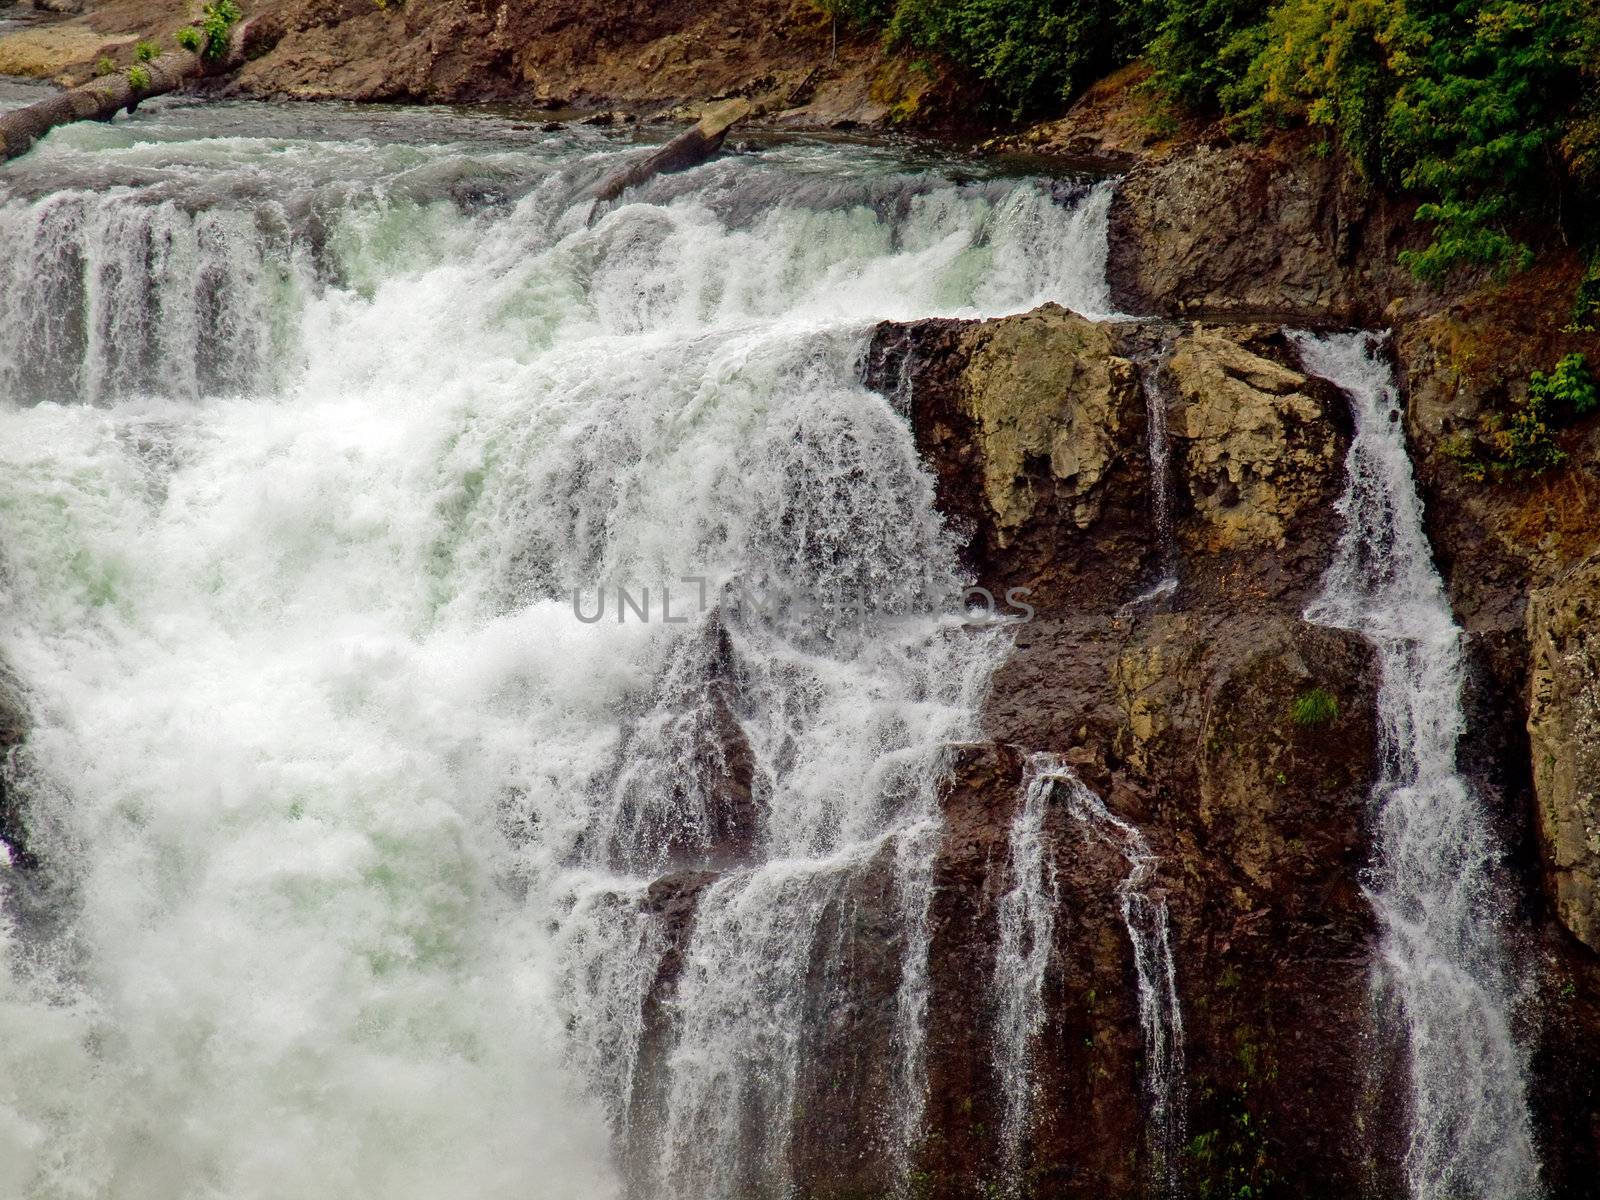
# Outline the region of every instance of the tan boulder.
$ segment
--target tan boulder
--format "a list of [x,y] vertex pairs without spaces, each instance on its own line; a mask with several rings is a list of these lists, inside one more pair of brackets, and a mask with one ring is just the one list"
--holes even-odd
[[1003,547],[1028,522],[1041,500],[1039,478],[1029,465],[1047,462],[1056,502],[1080,530],[1098,517],[1103,497],[1099,485],[1117,456],[1123,427],[1130,413],[1137,412],[1137,375],[1132,362],[1117,355],[1114,331],[1052,304],[1021,317],[974,328],[960,402],[973,424],[981,453],[983,494],[993,515],[998,543]]
[[1217,330],[1198,330],[1179,338],[1168,366],[1178,394],[1170,415],[1171,431],[1200,525],[1204,550],[1283,548],[1290,527],[1308,506],[1325,504],[1329,478],[1338,472],[1339,439],[1306,377],[1280,364],[1261,357]]

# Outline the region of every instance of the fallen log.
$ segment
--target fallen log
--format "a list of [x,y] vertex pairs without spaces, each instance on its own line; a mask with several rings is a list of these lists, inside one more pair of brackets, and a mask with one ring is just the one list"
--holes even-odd
[[109,121],[124,108],[131,113],[143,99],[171,92],[184,83],[203,74],[206,67],[200,55],[180,48],[139,65],[141,87],[130,80],[131,71],[101,76],[85,84],[61,92],[26,107],[0,115],[0,162],[22,155],[54,127],[82,120]]
[[0,115],[0,163],[23,154],[54,127],[83,120],[110,121],[119,111],[133,112],[141,101],[174,91],[186,83],[209,74],[226,72],[262,49],[272,39],[265,25],[247,20],[233,27],[226,53],[216,59],[180,47],[120,73],[104,75],[17,110]]
[[648,156],[614,173],[596,188],[593,194],[596,200],[602,202],[616,199],[625,191],[660,174],[685,170],[706,160],[719,150],[730,128],[751,114],[752,108],[750,100],[734,99],[717,104],[705,111],[697,124]]

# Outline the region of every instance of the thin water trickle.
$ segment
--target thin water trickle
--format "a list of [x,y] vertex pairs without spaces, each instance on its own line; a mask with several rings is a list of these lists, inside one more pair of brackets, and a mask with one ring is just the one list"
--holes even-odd
[[1379,664],[1380,769],[1372,796],[1375,855],[1367,891],[1381,924],[1381,948],[1374,969],[1376,999],[1383,1014],[1399,1021],[1407,1041],[1411,1128],[1404,1166],[1414,1200],[1521,1200],[1539,1195],[1539,1168],[1531,1133],[1523,1053],[1511,1030],[1515,991],[1509,972],[1494,884],[1500,852],[1481,800],[1457,769],[1457,744],[1463,731],[1461,639],[1428,543],[1400,415],[1400,398],[1381,335],[1292,333],[1305,369],[1338,385],[1350,402],[1357,428],[1347,459],[1348,484],[1338,507],[1346,525],[1320,596],[1307,613],[1307,620],[1360,633],[1374,645]]
[[1027,762],[1022,798],[1010,828],[1008,854],[1009,887],[998,906],[999,941],[992,987],[995,995],[994,1065],[1003,1100],[1000,1151],[1001,1187],[1010,1198],[1025,1195],[1026,1145],[1032,1126],[1036,1085],[1035,1054],[1046,1020],[1045,982],[1052,958],[1060,898],[1054,852],[1044,835],[1050,802],[1060,791],[1067,812],[1087,836],[1111,848],[1125,860],[1130,870],[1118,886],[1119,909],[1132,952],[1145,1057],[1143,1083],[1147,1106],[1147,1138],[1154,1195],[1177,1196],[1182,1186],[1181,1159],[1187,1107],[1183,1028],[1166,901],[1151,885],[1158,861],[1140,830],[1111,812],[1062,757],[1036,753]]
[[1179,559],[1173,512],[1173,482],[1169,428],[1171,389],[1166,366],[1172,352],[1173,338],[1169,335],[1154,349],[1136,358],[1146,414],[1146,448],[1151,497],[1151,522],[1156,544],[1156,580],[1124,605],[1122,611],[1126,614],[1167,600],[1177,593],[1179,586]]
[[1169,414],[1171,392],[1167,377],[1167,363],[1173,347],[1168,338],[1153,358],[1140,364],[1141,383],[1146,402],[1147,449],[1152,489],[1152,514],[1157,540],[1161,580],[1152,591],[1175,591],[1178,579],[1178,560],[1173,517],[1171,451],[1169,433]]
[[1072,778],[1069,766],[1059,756],[1040,754],[1029,757],[1023,782],[1022,801],[1011,824],[1008,845],[1009,888],[1001,898],[998,911],[999,938],[992,986],[995,998],[994,1069],[1003,1097],[1000,1149],[1001,1184],[1009,1198],[1021,1197],[1025,1166],[1024,1153],[1033,1118],[1035,1078],[1034,1056],[1046,1020],[1045,981],[1051,959],[1059,896],[1054,862],[1044,839],[1044,825],[1055,784]]
[[1117,889],[1120,911],[1132,949],[1145,1054],[1143,1082],[1148,1104],[1147,1131],[1153,1194],[1162,1198],[1179,1196],[1182,1185],[1182,1151],[1185,1137],[1187,1100],[1184,1035],[1167,905],[1164,895],[1150,887],[1159,861],[1139,829],[1110,811],[1099,797],[1073,774],[1067,781],[1068,812],[1094,837],[1123,856],[1130,870]]

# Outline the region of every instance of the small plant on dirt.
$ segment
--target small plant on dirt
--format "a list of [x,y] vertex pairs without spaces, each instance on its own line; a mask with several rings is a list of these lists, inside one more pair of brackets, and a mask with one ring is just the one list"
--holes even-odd
[[204,58],[219,60],[227,54],[231,30],[242,17],[242,12],[235,0],[213,0],[203,8],[200,25],[205,37]]
[[144,92],[150,88],[152,81],[150,73],[144,66],[136,65],[128,69],[126,77],[128,83],[135,92]]
[[97,77],[112,75],[117,72],[117,67],[113,60],[106,56],[102,56],[94,63],[94,72]]
[[1531,478],[1563,465],[1569,456],[1558,441],[1560,432],[1600,408],[1600,388],[1582,353],[1571,353],[1561,358],[1550,371],[1531,371],[1525,395],[1511,402],[1509,408],[1481,414],[1474,430],[1458,433],[1441,444],[1441,453],[1455,463],[1466,480],[1473,483]]
[[135,49],[135,57],[140,62],[151,62],[161,54],[161,48],[158,42],[146,40],[138,43]]
[[1339,711],[1338,699],[1326,689],[1317,687],[1297,696],[1291,706],[1291,716],[1295,723],[1303,727],[1319,727],[1329,724],[1337,718]]
[[1534,475],[1561,464],[1568,456],[1555,440],[1558,430],[1594,410],[1600,403],[1600,391],[1582,353],[1571,353],[1559,360],[1551,372],[1534,371],[1530,374],[1527,395],[1494,438],[1495,447],[1508,466]]
[[205,36],[199,28],[192,26],[188,26],[178,30],[175,36],[175,41],[179,47],[189,52],[199,54],[205,43]]
[[1600,317],[1600,253],[1590,257],[1585,274],[1578,287],[1574,300],[1571,320],[1567,328],[1567,332],[1594,332]]

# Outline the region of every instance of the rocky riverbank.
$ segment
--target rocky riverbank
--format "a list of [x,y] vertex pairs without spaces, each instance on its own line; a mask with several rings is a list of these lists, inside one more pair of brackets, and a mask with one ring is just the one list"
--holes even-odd
[[[729,95],[750,98],[776,123],[798,128],[883,126],[941,95],[942,76],[928,68],[914,68],[885,53],[876,41],[843,33],[811,6],[770,0],[750,4],[464,3],[459,0],[413,0],[384,4],[368,0],[269,0],[243,6],[271,34],[262,49],[224,88],[229,94],[259,98],[448,103],[513,102],[537,108],[625,114],[630,120]],[[0,35],[0,73],[82,83],[92,76],[97,59],[131,64],[136,43],[147,38],[166,43],[195,13],[185,0],[107,0],[80,14]]]

